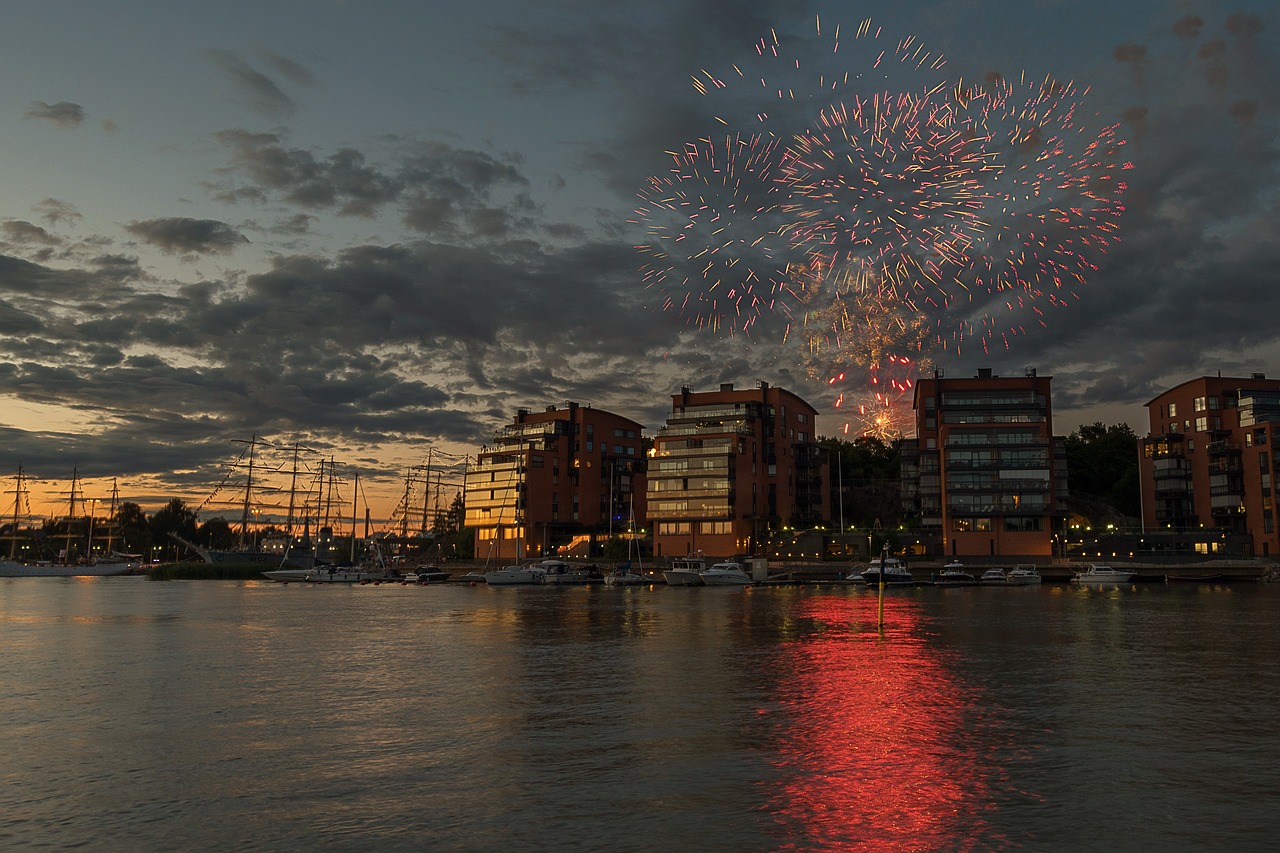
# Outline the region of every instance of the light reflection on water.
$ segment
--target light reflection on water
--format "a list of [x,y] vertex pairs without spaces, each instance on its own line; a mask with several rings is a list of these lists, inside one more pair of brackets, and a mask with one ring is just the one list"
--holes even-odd
[[6,754],[0,765],[0,847],[81,846],[96,850],[655,850],[1268,849],[1280,826],[1272,805],[1280,795],[1280,670],[1279,589],[1270,586],[903,590],[886,596],[885,631],[877,630],[875,592],[855,589],[493,589],[457,586],[337,588],[207,581],[159,583],[124,578],[88,583],[63,579],[0,579],[0,709]]

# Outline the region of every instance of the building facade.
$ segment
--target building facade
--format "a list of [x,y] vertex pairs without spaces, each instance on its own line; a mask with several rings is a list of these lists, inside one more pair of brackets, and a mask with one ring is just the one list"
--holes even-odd
[[816,524],[830,517],[826,459],[822,448],[816,444],[816,409],[792,392],[762,382],[754,389],[735,389],[732,384],[722,384],[717,392],[694,392],[686,387],[672,397],[672,412],[656,437],[647,473],[648,494],[647,513],[654,532],[654,552],[656,557],[757,555],[787,526]]
[[1271,469],[1280,463],[1280,381],[1254,373],[1250,378],[1202,377],[1182,383],[1147,402],[1150,434],[1138,441],[1144,530],[1153,531],[1205,531],[1193,544],[1196,551],[1205,556],[1269,557],[1280,554],[1280,538],[1277,534]]
[[505,426],[467,468],[465,487],[466,524],[475,534],[475,556],[479,559],[515,560],[555,553],[589,556],[592,543],[630,531],[633,517],[642,526],[645,512],[643,425],[607,411],[568,402],[563,408],[549,406],[541,413],[519,410],[512,424]]
[[1033,559],[1054,557],[1055,536],[1064,520],[1067,485],[1064,438],[1053,436],[1050,386],[1051,378],[1038,376],[1029,368],[1023,376],[1001,377],[983,368],[972,378],[944,378],[940,370],[916,383],[914,402],[917,438],[901,442],[904,515],[917,521],[925,555],[961,559]]

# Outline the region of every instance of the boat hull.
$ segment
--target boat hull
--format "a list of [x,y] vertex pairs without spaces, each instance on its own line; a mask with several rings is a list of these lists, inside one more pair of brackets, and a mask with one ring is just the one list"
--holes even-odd
[[663,571],[664,580],[668,586],[703,586],[702,574],[691,570],[675,569]]
[[138,563],[102,563],[95,565],[72,566],[62,565],[31,565],[7,561],[0,561],[0,577],[100,577],[126,575],[140,568]]
[[527,569],[513,568],[486,572],[484,576],[485,582],[491,586],[536,585],[543,583],[543,576],[541,572]]
[[744,575],[724,574],[719,574],[709,575],[704,573],[702,580],[703,585],[708,586],[742,586],[751,584],[750,578]]

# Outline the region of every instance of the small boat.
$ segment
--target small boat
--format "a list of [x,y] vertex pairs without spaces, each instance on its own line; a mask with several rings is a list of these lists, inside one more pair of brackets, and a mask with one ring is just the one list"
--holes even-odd
[[262,572],[263,576],[271,580],[285,583],[297,581],[298,582],[304,582],[316,570],[305,568],[280,568]]
[[1224,578],[1222,574],[1215,574],[1213,575],[1194,576],[1176,575],[1165,575],[1165,581],[1168,583],[1196,583],[1201,584],[1222,582]]
[[630,562],[618,564],[613,572],[604,575],[604,583],[609,586],[625,586],[642,585],[650,582],[643,575],[634,571]]
[[980,585],[1007,585],[1009,581],[1008,577],[1002,569],[993,567],[985,571],[979,578]]
[[542,584],[579,585],[592,583],[601,580],[601,575],[598,569],[594,566],[575,567],[565,561],[553,559],[547,559],[537,565],[543,570]]
[[1110,566],[1097,564],[1091,564],[1085,569],[1075,573],[1071,580],[1074,583],[1093,586],[1130,583],[1134,577],[1136,573],[1117,570]]
[[510,565],[501,569],[489,571],[484,574],[485,583],[492,586],[523,585],[535,585],[543,583],[546,573],[545,569],[539,565]]
[[751,579],[743,569],[741,565],[735,562],[722,562],[714,564],[709,568],[702,572],[701,577],[703,584],[707,586],[735,586],[747,585],[751,583]]
[[324,566],[311,569],[302,579],[305,583],[340,583],[351,584],[367,582],[375,578],[371,573],[354,566]]
[[1037,585],[1042,583],[1042,578],[1035,565],[1017,565],[1006,574],[1006,582],[1010,585]]
[[408,583],[419,584],[443,583],[449,579],[451,573],[443,571],[432,565],[421,565],[411,572],[405,574],[403,580]]
[[670,568],[663,571],[664,579],[669,586],[703,586],[702,574],[705,568],[705,561],[700,558],[678,558],[673,560]]
[[977,585],[977,581],[972,574],[966,571],[962,562],[954,561],[945,565],[943,570],[936,578],[935,585],[946,586],[968,586]]
[[867,584],[879,585],[882,567],[883,569],[885,585],[915,585],[914,577],[898,558],[886,557],[873,561],[868,569],[860,573]]

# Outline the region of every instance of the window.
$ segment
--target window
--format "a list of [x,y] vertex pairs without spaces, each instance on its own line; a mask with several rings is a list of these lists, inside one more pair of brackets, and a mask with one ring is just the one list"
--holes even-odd
[[1208,430],[1208,418],[1205,416],[1195,418],[1195,430],[1199,432],[1203,432]]
[[1193,406],[1195,412],[1201,412],[1207,409],[1207,397],[1196,397]]
[[1177,415],[1177,403],[1168,403],[1167,416],[1174,419]]

